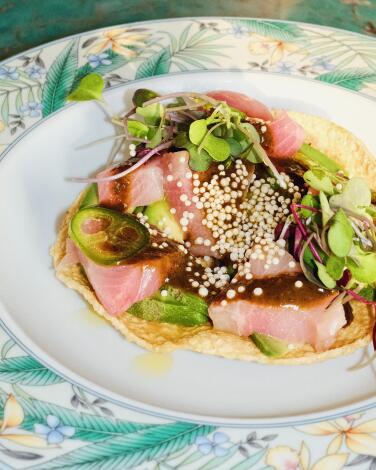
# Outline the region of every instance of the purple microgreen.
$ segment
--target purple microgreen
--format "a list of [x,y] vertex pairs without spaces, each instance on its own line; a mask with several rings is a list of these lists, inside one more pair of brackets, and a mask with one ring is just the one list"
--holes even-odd
[[310,206],[303,204],[295,204],[295,206],[296,208],[308,210],[315,213],[319,213],[321,211],[318,208]]
[[349,269],[345,269],[341,278],[341,279],[338,280],[337,284],[341,287],[346,287],[349,283],[350,282],[352,277],[351,273]]
[[347,289],[346,292],[348,294],[356,300],[362,303],[367,305],[371,305],[376,306],[376,301],[369,300],[364,297],[355,291],[351,289]]
[[298,214],[296,210],[297,206],[298,205],[294,203],[290,205],[290,209],[293,216],[298,227],[301,232],[303,238],[306,240],[308,239],[308,245],[313,255],[318,262],[321,263],[323,262],[320,256],[311,240],[312,238],[313,237],[308,238],[308,232],[307,230],[300,219]]
[[89,183],[95,182],[99,183],[104,182],[113,181],[125,176],[138,168],[148,161],[152,156],[172,146],[173,142],[171,139],[170,141],[164,142],[152,149],[148,152],[139,160],[132,166],[121,172],[117,174],[98,178],[99,177],[91,178],[69,178],[70,181]]
[[144,106],[146,106],[157,103],[161,101],[167,100],[175,98],[184,97],[200,99],[203,101],[213,105],[213,107],[217,106],[219,103],[216,99],[212,98],[209,96],[204,94],[193,92],[176,92],[178,93],[174,93],[163,95],[165,96],[156,97],[143,103]]

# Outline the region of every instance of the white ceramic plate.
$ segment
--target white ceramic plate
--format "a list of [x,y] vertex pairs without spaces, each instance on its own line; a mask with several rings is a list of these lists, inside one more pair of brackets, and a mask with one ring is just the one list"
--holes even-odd
[[[99,107],[91,102],[69,106],[40,122],[9,148],[0,165],[0,292],[2,320],[17,338],[43,362],[68,379],[118,402],[166,415],[229,423],[280,423],[299,420],[298,416],[326,416],[336,409],[348,410],[371,405],[376,391],[376,383],[370,367],[353,373],[347,370],[358,360],[359,353],[310,366],[266,366],[179,351],[173,354],[173,366],[169,373],[159,378],[140,373],[134,366],[134,358],[143,352],[140,348],[125,341],[120,335],[104,322],[91,320],[80,297],[60,283],[54,275],[48,250],[55,240],[60,217],[83,187],[65,179],[71,175],[89,175],[104,164],[112,143],[103,143],[90,148],[77,149],[81,145],[112,134],[113,130]],[[115,111],[124,111],[135,88],[147,87],[162,93],[185,90],[230,89],[247,93],[273,107],[302,111],[325,117],[351,130],[376,154],[376,135],[370,117],[375,111],[375,101],[352,92],[312,80],[268,73],[250,73],[235,71],[175,74],[136,82],[114,88],[105,94]]]

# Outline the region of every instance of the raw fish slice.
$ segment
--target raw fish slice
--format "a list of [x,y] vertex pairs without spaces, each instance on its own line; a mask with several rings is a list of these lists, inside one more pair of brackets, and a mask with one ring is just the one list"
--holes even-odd
[[224,101],[230,106],[236,108],[241,111],[245,113],[249,117],[262,119],[266,121],[272,120],[273,116],[267,106],[257,100],[251,98],[245,94],[231,91],[221,90],[215,90],[206,94],[209,96],[220,101]]
[[[317,350],[324,350],[330,347],[335,340],[336,333],[346,324],[344,309],[340,302],[336,302],[329,306],[338,293],[334,291],[320,291],[318,287],[312,284],[301,275],[290,275],[260,280],[253,280],[244,285],[245,289],[241,294],[237,294],[230,300],[224,291],[209,307],[209,314],[215,329],[229,332],[241,336],[248,336],[254,333],[262,333],[292,343],[309,343]],[[237,291],[239,283],[234,283],[227,288]]]

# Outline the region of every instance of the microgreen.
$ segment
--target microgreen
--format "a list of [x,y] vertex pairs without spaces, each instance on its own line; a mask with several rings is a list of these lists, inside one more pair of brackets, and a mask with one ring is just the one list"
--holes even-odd
[[333,216],[334,214],[330,207],[329,202],[326,195],[323,191],[320,191],[319,198],[321,208],[322,222],[323,227],[325,227]]
[[159,96],[157,93],[151,90],[147,89],[137,89],[134,94],[132,98],[132,100],[133,104],[137,107],[142,107],[144,103],[154,98]]
[[307,144],[303,144],[299,150],[300,153],[309,160],[317,164],[321,167],[324,168],[330,172],[335,173],[344,169],[326,155],[317,149]]
[[192,143],[199,146],[198,151],[199,155],[203,149],[216,161],[225,161],[230,155],[230,146],[228,142],[222,138],[214,136],[212,132],[215,126],[220,126],[222,123],[218,123],[213,127],[208,130],[207,119],[200,119],[191,123],[189,130],[189,138]]
[[318,276],[321,282],[329,289],[333,289],[336,287],[336,283],[334,279],[331,277],[326,268],[325,265],[324,265],[320,263],[315,260],[315,263],[317,267],[318,271]]
[[157,127],[159,128],[151,128],[149,129],[148,138],[150,141],[147,145],[148,148],[153,148],[157,146],[162,142],[163,134],[163,130],[162,126]]
[[161,119],[164,115],[164,106],[159,103],[154,103],[147,106],[136,107],[136,113],[143,117],[146,124],[153,126],[159,125]]
[[239,123],[237,127],[243,134],[247,136],[250,141],[256,143],[260,143],[260,137],[255,127],[249,123]]
[[318,169],[308,170],[308,171],[304,173],[303,177],[306,183],[311,187],[319,191],[322,191],[328,194],[333,194],[334,192],[333,185],[331,179],[326,175],[324,171]]
[[78,85],[67,97],[67,101],[78,101],[103,100],[102,96],[102,92],[104,88],[104,81],[101,75],[95,73],[91,73],[82,78]]
[[192,143],[189,139],[186,133],[182,132],[176,136],[174,141],[174,145],[179,148],[184,148],[188,151],[190,155],[189,164],[190,168],[194,171],[206,171],[209,167],[213,160],[209,154],[203,149],[199,155],[198,150],[198,146]]
[[227,159],[230,155],[230,145],[224,139],[216,137],[212,134],[208,134],[204,139],[202,146],[215,161],[219,161],[221,162]]
[[127,119],[127,127],[129,134],[130,134],[135,137],[141,138],[145,138],[145,136],[147,136],[149,131],[149,127],[145,124],[140,121],[131,119]]
[[[311,194],[307,194],[302,198],[301,203],[301,205],[310,206],[308,207],[318,208],[319,206],[319,202],[317,196],[315,196]],[[308,209],[302,208],[301,211],[301,215],[306,218],[308,217],[312,217],[312,211]]]
[[327,272],[333,279],[337,281],[338,280],[342,277],[345,266],[345,258],[334,256],[336,255],[330,255],[326,262],[326,268]]
[[354,249],[352,251],[351,256],[348,260],[348,266],[354,279],[360,282],[368,284],[376,282],[376,252],[364,252],[358,245],[354,245]]
[[230,150],[230,155],[233,156],[237,156],[241,153],[243,149],[241,144],[234,138],[232,137],[230,137],[225,139],[228,144],[229,144]]
[[361,296],[367,300],[372,302],[376,300],[376,290],[375,288],[371,286],[368,286],[359,291],[359,295]]
[[330,206],[333,208],[340,208],[351,211],[360,215],[367,215],[366,208],[371,205],[371,192],[367,182],[364,178],[354,177],[348,181],[343,190],[342,193],[334,195],[329,199]]
[[344,257],[348,255],[351,249],[353,242],[354,231],[348,218],[343,210],[339,209],[336,213],[333,219],[333,222],[329,229],[328,234],[328,243],[331,250],[336,256],[340,257]]
[[263,153],[259,150],[261,149],[262,151],[262,147],[259,143],[255,143],[250,145],[248,149],[244,152],[242,154],[242,158],[243,158],[252,163],[257,164],[263,162]]
[[189,138],[192,143],[196,145],[200,145],[205,136],[207,132],[207,124],[206,119],[200,119],[191,123],[190,127],[189,128]]

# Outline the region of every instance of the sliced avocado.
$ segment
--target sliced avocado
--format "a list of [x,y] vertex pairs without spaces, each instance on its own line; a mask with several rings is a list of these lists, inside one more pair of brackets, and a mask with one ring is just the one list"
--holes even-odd
[[265,355],[269,357],[280,357],[284,355],[288,350],[288,343],[284,341],[280,340],[268,335],[264,335],[259,333],[253,333],[250,337],[258,349]]
[[156,294],[133,305],[127,312],[145,320],[154,321],[177,324],[187,326],[194,326],[208,324],[208,305],[201,297],[171,286],[164,286]]
[[183,242],[183,232],[179,224],[173,215],[170,211],[169,205],[166,200],[161,200],[152,204],[147,207],[144,213],[148,218],[148,222],[158,227],[161,231],[165,233],[171,238],[178,242]]
[[98,188],[97,183],[91,183],[86,189],[80,205],[80,209],[89,206],[93,205],[97,205],[99,203]]

